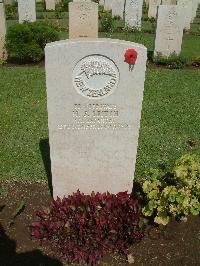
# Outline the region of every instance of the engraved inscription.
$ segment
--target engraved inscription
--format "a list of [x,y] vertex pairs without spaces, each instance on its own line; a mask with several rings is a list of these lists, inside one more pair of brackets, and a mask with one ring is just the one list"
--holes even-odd
[[98,55],[90,55],[80,60],[75,67],[73,71],[73,84],[78,93],[87,98],[92,99],[101,99],[110,95],[114,92],[118,85],[119,79],[119,73],[118,69],[113,61],[104,56]]
[[80,104],[76,103],[78,104],[74,104],[72,111],[72,118],[73,118],[72,122],[68,124],[58,125],[58,129],[61,130],[99,130],[108,129],[112,130],[121,129],[128,129],[132,127],[126,123],[121,123],[119,117],[120,117],[120,113],[118,108],[117,105],[113,104]]

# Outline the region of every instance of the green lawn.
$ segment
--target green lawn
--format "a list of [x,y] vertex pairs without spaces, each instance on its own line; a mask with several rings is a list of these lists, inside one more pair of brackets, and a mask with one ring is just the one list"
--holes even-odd
[[[136,174],[139,178],[145,171],[151,167],[155,167],[159,164],[165,162],[170,165],[176,158],[185,153],[190,151],[200,154],[200,91],[200,70],[178,70],[156,69],[148,69],[146,77],[142,116],[141,130],[140,134]],[[43,67],[34,66],[36,67],[0,67],[0,92],[1,132],[0,156],[1,164],[1,178],[34,179],[41,179],[46,178],[46,174],[42,159],[40,148],[40,143],[48,138],[45,83],[45,72]],[[196,141],[196,148],[192,150],[185,144],[189,139]]]

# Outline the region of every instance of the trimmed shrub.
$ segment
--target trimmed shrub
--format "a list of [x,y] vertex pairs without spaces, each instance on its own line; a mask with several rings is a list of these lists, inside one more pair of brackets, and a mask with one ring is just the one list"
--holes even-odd
[[107,251],[118,252],[125,254],[128,254],[128,247],[134,242],[139,240],[143,237],[143,233],[139,227],[141,212],[137,201],[130,198],[126,191],[116,195],[108,193],[101,194],[99,193],[93,193],[90,195],[84,195],[78,191],[72,195],[66,198],[54,200],[49,210],[41,210],[36,213],[39,218],[39,221],[32,222],[32,236],[45,241],[45,243],[49,243],[60,255],[60,257],[69,263],[78,263],[82,264],[87,263],[95,265],[98,261]]
[[44,56],[44,48],[47,43],[55,41],[59,39],[58,31],[53,27],[42,22],[26,23],[20,24],[16,24],[8,28],[6,39],[6,47],[8,55],[8,60],[12,62],[19,63],[28,63],[37,62],[41,60]]

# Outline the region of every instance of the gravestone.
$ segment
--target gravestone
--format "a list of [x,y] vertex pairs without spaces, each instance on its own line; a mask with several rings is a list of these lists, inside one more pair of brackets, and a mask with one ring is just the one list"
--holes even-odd
[[112,2],[115,0],[104,0],[104,10],[105,10],[107,11],[112,10]]
[[116,0],[112,2],[112,17],[117,16],[121,16],[119,17],[123,19],[124,15],[124,5],[125,3],[124,2],[126,1],[122,0]]
[[[45,60],[48,108],[48,121],[53,191],[54,197],[68,195],[78,190],[89,195],[92,191],[116,193],[122,191],[132,191],[140,123],[143,94],[147,54],[147,49],[142,45],[129,42],[111,39],[82,39],[78,39],[61,41],[49,44],[45,47]],[[128,49],[135,49],[138,55],[134,66],[125,62],[124,56]]]
[[45,0],[46,2],[46,10],[55,10],[56,4],[55,0]]
[[177,1],[175,0],[162,0],[161,3],[163,5],[176,5]]
[[14,4],[14,0],[5,0],[3,1],[5,5],[13,5]]
[[198,4],[198,0],[192,0],[192,22],[193,22],[196,16],[196,14],[199,2]]
[[125,25],[129,27],[133,27],[139,30],[141,30],[141,24],[142,10],[143,0],[126,0],[125,11]]
[[104,0],[100,0],[99,3],[100,6],[104,6]]
[[193,5],[192,0],[179,0],[178,2],[178,6],[183,9],[182,10],[184,21],[184,29],[189,30],[191,26],[190,24],[192,20],[192,13]]
[[69,38],[88,37],[98,37],[98,4],[93,2],[89,2],[85,1],[87,2],[70,2],[69,5]]
[[32,22],[36,21],[36,7],[35,0],[18,0],[18,9],[19,19],[19,23],[28,22]]
[[0,61],[6,59],[5,43],[6,27],[6,20],[5,15],[4,4],[2,3],[0,3]]
[[148,16],[150,18],[152,17],[156,19],[157,15],[158,6],[161,4],[161,0],[149,0]]
[[154,55],[157,56],[157,55],[168,56],[174,53],[178,55],[181,51],[181,47],[183,34],[183,15],[179,6],[167,5],[160,5],[158,11],[157,26],[156,31],[155,46]]

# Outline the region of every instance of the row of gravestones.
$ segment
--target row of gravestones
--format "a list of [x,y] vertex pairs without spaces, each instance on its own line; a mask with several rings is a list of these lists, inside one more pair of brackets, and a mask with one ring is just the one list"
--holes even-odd
[[[111,10],[112,12],[112,16],[118,16],[125,19],[125,23],[127,26],[137,28],[139,31],[141,28],[141,22],[142,12],[143,0],[100,0],[100,5],[104,6],[105,11],[106,10]],[[146,4],[148,7],[148,17],[151,18],[157,18],[158,7],[161,5],[176,5],[182,9],[183,9],[184,19],[185,19],[184,24],[184,28],[189,30],[190,26],[191,21],[192,22],[196,15],[196,11],[198,6],[199,0],[146,0]]]
[[[157,22],[155,43],[154,56],[159,55],[168,56],[173,53],[179,54],[181,51],[183,32],[184,29],[189,27],[190,23],[193,19],[194,16],[188,13],[190,9],[189,9],[187,4],[183,5],[162,5],[157,6],[158,11],[157,18]],[[90,1],[90,0],[81,1],[79,0],[74,0],[74,2],[69,3],[69,38],[84,37],[98,37],[98,4]],[[32,22],[36,20],[35,4],[35,0],[18,0],[19,22],[28,21]],[[4,44],[6,27],[5,29],[5,16],[3,8],[3,4],[1,4],[1,13],[0,18],[1,22],[0,29],[0,58],[5,58],[5,52],[3,48]],[[130,7],[133,22],[134,21],[141,21],[141,18],[138,20],[138,16],[134,16],[137,12],[133,13]],[[183,4],[187,1],[187,3],[191,0],[178,0]],[[140,9],[142,14],[142,4]],[[197,8],[195,5],[195,14]],[[149,8],[150,4],[151,0],[149,0]],[[128,0],[125,2],[128,4]],[[134,1],[138,3],[138,0]]]

